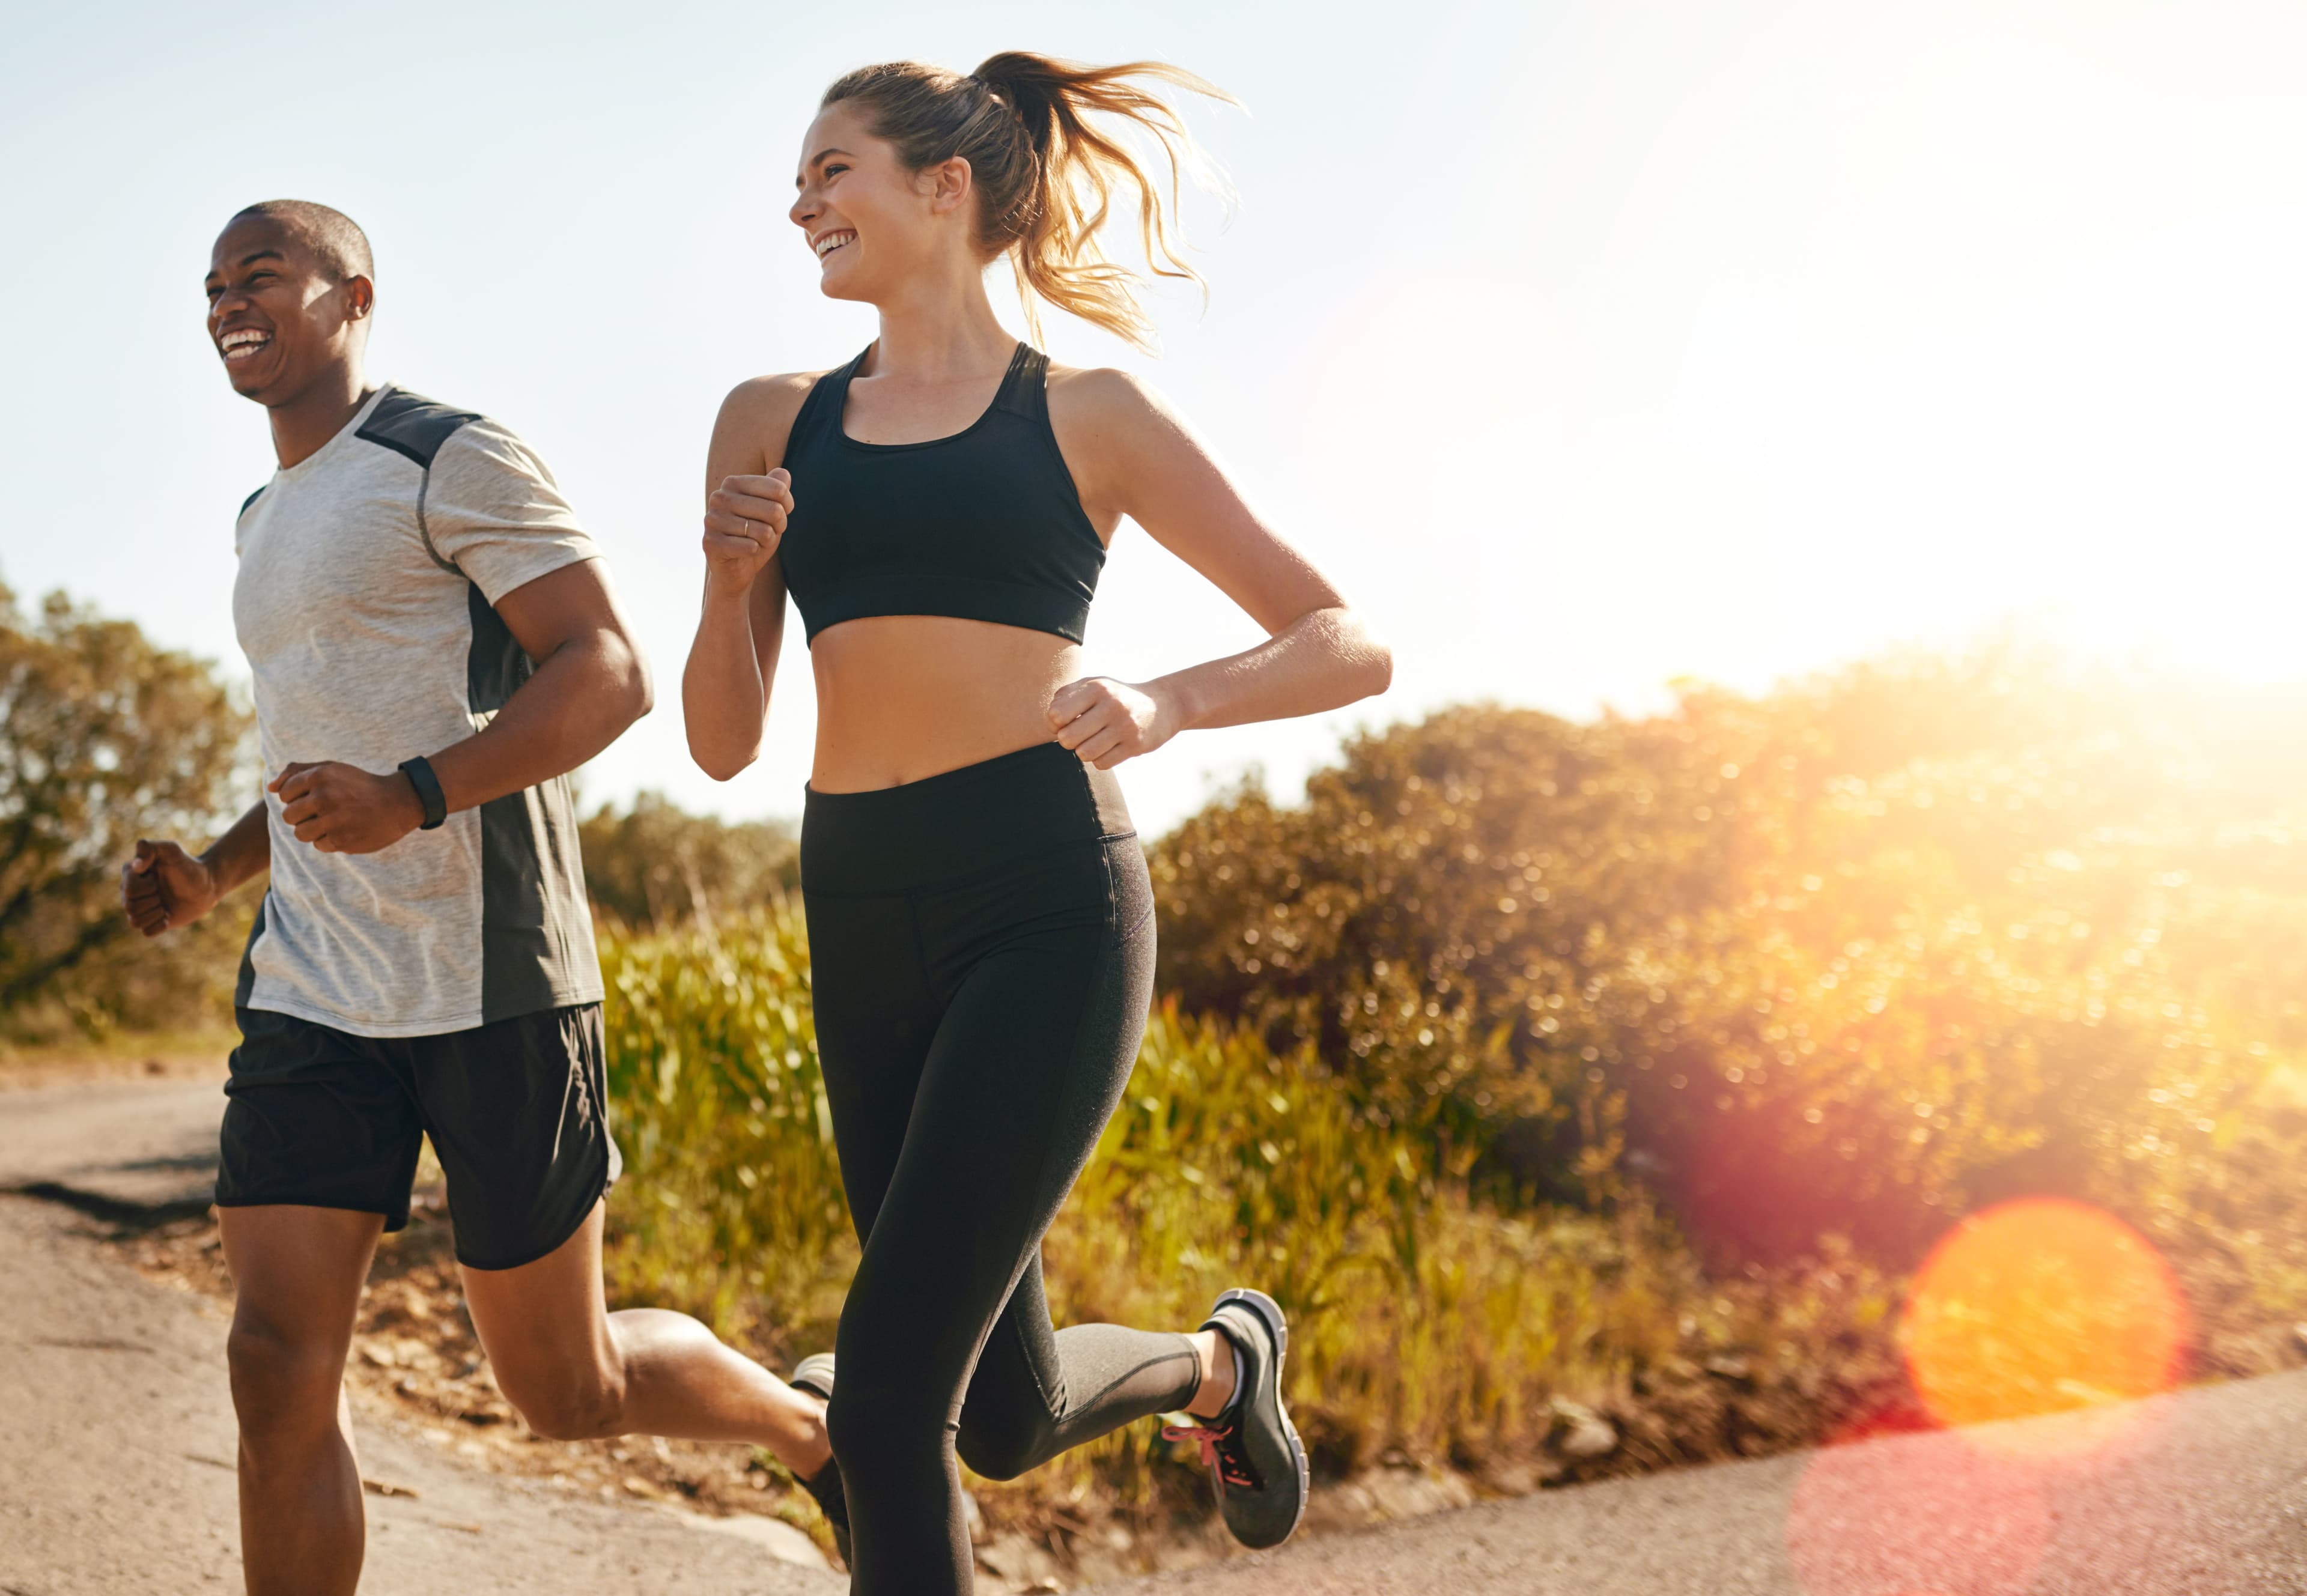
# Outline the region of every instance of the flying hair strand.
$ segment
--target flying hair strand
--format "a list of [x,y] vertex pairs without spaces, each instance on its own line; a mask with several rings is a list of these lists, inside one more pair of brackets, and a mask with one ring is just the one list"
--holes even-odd
[[[1195,73],[1158,61],[1092,66],[1014,50],[993,55],[966,76],[913,62],[888,63],[852,71],[828,89],[821,105],[853,101],[868,110],[875,135],[891,141],[906,167],[915,171],[958,157],[968,160],[979,197],[978,243],[987,259],[1010,259],[1033,339],[1042,337],[1036,302],[1045,302],[1102,327],[1141,348],[1152,348],[1154,329],[1141,298],[1147,278],[1107,255],[1102,241],[1117,205],[1134,210],[1145,264],[1154,277],[1207,286],[1188,258],[1178,219],[1186,178],[1230,202],[1232,193],[1162,90],[1163,85],[1235,106],[1240,102]],[[1148,142],[1157,150],[1167,182],[1136,145]]]

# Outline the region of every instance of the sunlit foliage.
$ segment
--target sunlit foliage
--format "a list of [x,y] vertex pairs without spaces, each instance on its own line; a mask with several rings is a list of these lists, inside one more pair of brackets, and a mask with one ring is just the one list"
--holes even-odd
[[2148,1166],[2241,1132],[2251,1097],[2303,1041],[2295,994],[2307,970],[2307,906],[2293,833],[2307,757],[2307,695],[2200,695],[2169,681],[2086,674],[2005,648],[1968,660],[1866,666],[1756,700],[1692,689],[1667,716],[1576,724],[1532,712],[1469,707],[1361,740],[1290,810],[1245,792],[1197,815],[1154,849],[1164,986],[1192,1009],[1253,1018],[1278,1043],[1310,1039],[1371,1116],[1428,1128],[1442,1163],[1479,1150],[1474,1173],[1522,1193],[1605,1205],[1639,1183],[1668,1195],[1697,1233],[1736,1257],[1789,1256],[1838,1230],[1904,1257],[1977,1201],[2043,1188],[2131,1197]]
[[[1697,1360],[1742,1349],[1741,1383],[1778,1392],[1799,1378],[1805,1400],[1754,1403],[1749,1418],[1726,1425],[1718,1396],[1702,1435],[1637,1427],[1617,1467],[1708,1455],[1743,1432],[1799,1439],[1814,1415],[1857,1412],[1896,1371],[1886,1341],[1891,1290],[1881,1275],[1839,1255],[1798,1270],[1714,1283],[1666,1227],[1633,1206],[1608,1218],[1565,1211],[1501,1216],[1436,1176],[1419,1133],[1359,1114],[1309,1048],[1277,1054],[1254,1035],[1164,1007],[1155,1013],[1122,1104],[1047,1242],[1048,1283],[1061,1323],[1095,1319],[1190,1329],[1224,1287],[1256,1282],[1291,1312],[1293,1408],[1326,1471],[1345,1472],[1396,1451],[1469,1463],[1536,1453],[1559,1421],[1552,1398],[1565,1392],[1599,1400],[1677,1366],[1705,1385]],[[738,924],[630,940],[611,928],[604,935],[610,1089],[628,1172],[610,1208],[609,1282],[617,1300],[680,1305],[780,1360],[829,1347],[856,1250],[841,1192],[811,1030],[806,948],[797,906],[779,903]],[[1194,1498],[1198,1483],[1149,1426],[1133,1427],[1009,1487],[979,1486],[991,1508],[1025,1510],[1094,1482],[1106,1501],[1145,1513]]]
[[656,792],[642,792],[622,813],[605,804],[579,823],[579,840],[589,899],[597,912],[631,927],[651,928],[675,924],[691,918],[747,914],[798,885],[797,851],[791,827],[776,821],[725,822],[716,818],[689,814]]
[[[2170,1266],[2190,1326],[2174,1372],[2259,1372],[2296,1361],[2307,1276],[2307,691],[2213,689],[2165,671],[2092,669],[2009,645],[1956,658],[1880,661],[1756,698],[1692,687],[1663,715],[1583,721],[1469,705],[1356,740],[1292,807],[1249,789],[1228,795],[1152,846],[1164,992],[1119,1111],[1048,1241],[1049,1285],[1060,1317],[1191,1326],[1224,1285],[1261,1283],[1293,1314],[1292,1401],[1327,1469],[1390,1457],[1604,1472],[1776,1449],[1849,1426],[1922,1421],[1897,1344],[1901,1274],[1961,1217],[2007,1197],[2076,1197],[2117,1214]],[[685,1306],[773,1358],[828,1347],[855,1257],[818,1068],[790,834],[777,826],[732,827],[648,799],[585,822],[588,873],[601,907],[613,1115],[630,1171],[611,1206],[610,1282],[618,1300]],[[114,869],[138,833],[202,840],[228,816],[241,716],[207,669],[57,601],[0,630],[8,767],[0,793],[0,979],[57,1022],[99,1027],[227,988],[238,924],[143,947],[108,931]],[[1141,1425],[980,1498],[992,1515],[1040,1511],[1085,1489],[1145,1513],[1191,1497],[1192,1475]],[[1566,1398],[1603,1408],[1621,1444],[1581,1462],[1557,1457]]]
[[805,936],[797,909],[781,901],[728,927],[638,940],[609,925],[601,930],[607,1071],[613,1125],[630,1177],[613,1210],[619,1237],[610,1254],[611,1283],[630,1300],[680,1302],[733,1332],[750,1329],[766,1310],[780,1335],[801,1338],[811,1351],[829,1346],[842,1292],[855,1258],[816,1050]]
[[104,619],[54,594],[29,618],[0,586],[0,1034],[39,1039],[64,1032],[99,1034],[119,1025],[194,1030],[226,1017],[219,1006],[247,920],[237,904],[190,932],[148,944],[136,938],[119,910],[117,872],[140,837],[180,838],[197,849],[252,796],[241,775],[250,718],[208,663],[154,646],[133,622]]
[[[2064,1193],[2118,1212],[2168,1261],[2191,1314],[2181,1373],[2257,1372],[2295,1360],[2286,1327],[2307,1309],[2307,873],[2294,841],[2307,719],[2296,693],[2217,694],[2151,673],[2096,674],[2008,648],[1955,661],[1890,661],[1754,699],[1694,688],[1667,715],[1576,723],[1531,712],[1462,707],[1359,741],[1295,808],[1235,793],[1153,847],[1166,996],[1115,1120],[1047,1243],[1050,1287],[1060,1318],[1190,1326],[1223,1285],[1263,1283],[1294,1316],[1293,1402],[1327,1469],[1399,1455],[1480,1470],[1557,1452],[1565,1396],[1604,1408],[1622,1442],[1581,1473],[1773,1450],[1853,1427],[1925,1423],[1898,1346],[1900,1274],[1960,1216],[2003,1197]],[[821,1116],[798,911],[776,903],[755,918],[605,944],[617,1116],[633,1171],[613,1206],[613,1273],[622,1297],[689,1305],[779,1355],[827,1346],[853,1252]],[[1191,1478],[1141,1426],[980,1497],[995,1515],[1097,1493],[1141,1512],[1187,1498]]]

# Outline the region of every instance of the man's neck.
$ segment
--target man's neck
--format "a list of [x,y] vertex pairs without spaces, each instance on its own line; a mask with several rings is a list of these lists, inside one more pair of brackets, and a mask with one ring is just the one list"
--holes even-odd
[[293,399],[270,408],[269,414],[278,462],[284,470],[298,464],[317,452],[345,427],[372,391],[356,360],[331,367]]

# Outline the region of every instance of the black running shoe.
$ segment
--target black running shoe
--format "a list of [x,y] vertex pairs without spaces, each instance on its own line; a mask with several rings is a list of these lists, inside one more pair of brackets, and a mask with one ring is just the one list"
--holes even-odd
[[1196,1441],[1214,1482],[1228,1530],[1245,1546],[1260,1549],[1281,1545],[1296,1530],[1306,1510],[1309,1480],[1307,1454],[1282,1403],[1282,1377],[1287,1335],[1286,1317],[1272,1298],[1255,1291],[1236,1288],[1222,1294],[1202,1328],[1218,1330],[1239,1354],[1241,1377],[1233,1397],[1223,1412],[1189,1426],[1164,1429],[1164,1438]]
[[[829,1524],[837,1550],[845,1565],[851,1563],[851,1534],[843,1482],[837,1461],[829,1459],[816,1475],[799,1480],[819,1507]],[[834,1387],[835,1355],[821,1352],[801,1360],[788,1382],[792,1387],[814,1394],[830,1403]]]

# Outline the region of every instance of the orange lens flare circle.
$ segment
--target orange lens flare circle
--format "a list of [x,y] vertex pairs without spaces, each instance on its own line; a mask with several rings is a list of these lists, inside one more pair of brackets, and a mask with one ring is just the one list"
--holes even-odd
[[1976,1437],[1977,1443],[2001,1450],[2039,1454],[2092,1449],[2124,1429],[2136,1415],[2121,1405],[2171,1389],[2183,1372],[2191,1319],[2178,1283],[2156,1248],[2128,1224],[2089,1205],[2060,1198],[2028,1198],[2000,1205],[1965,1220],[1939,1242],[1917,1274],[1905,1309],[1902,1337],[1908,1369],[1923,1407],[1942,1424],[1955,1427],[2061,1413],[2081,1415],[2071,1421]]

